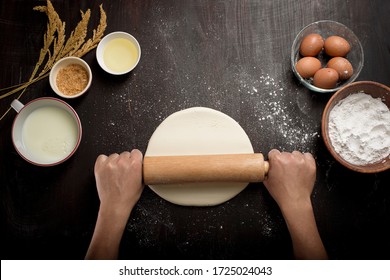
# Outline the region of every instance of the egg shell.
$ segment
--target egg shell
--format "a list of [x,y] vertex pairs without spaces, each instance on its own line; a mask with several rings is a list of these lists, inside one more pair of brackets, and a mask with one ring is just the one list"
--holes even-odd
[[339,79],[339,75],[336,70],[335,70],[331,68],[322,68],[316,72],[314,76],[313,81],[314,86],[325,89],[330,89],[335,88]]
[[324,49],[326,54],[333,57],[343,57],[347,55],[350,51],[351,47],[348,41],[343,38],[344,37],[336,36],[330,36],[325,40],[324,45]]
[[324,45],[324,40],[321,35],[314,33],[313,33],[304,37],[301,43],[300,48],[300,54],[303,56],[317,56],[321,51]]
[[352,65],[346,58],[342,57],[335,57],[331,59],[330,59],[327,65],[328,68],[330,68],[334,69],[338,72],[340,81],[341,80],[346,80],[350,78],[353,74],[353,67]]
[[296,69],[299,74],[302,78],[308,78],[313,77],[316,72],[321,68],[321,64],[320,60],[314,57],[302,57],[296,64]]

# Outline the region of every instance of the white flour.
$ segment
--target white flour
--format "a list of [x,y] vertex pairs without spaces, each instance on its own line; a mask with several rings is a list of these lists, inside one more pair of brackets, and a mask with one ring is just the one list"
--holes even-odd
[[374,98],[367,94],[363,93],[357,93],[350,95],[338,103],[331,111],[329,115],[329,135],[332,145],[337,153],[345,160],[352,164],[359,165],[363,165],[377,162],[384,159],[390,155],[390,112],[388,107],[378,98]]

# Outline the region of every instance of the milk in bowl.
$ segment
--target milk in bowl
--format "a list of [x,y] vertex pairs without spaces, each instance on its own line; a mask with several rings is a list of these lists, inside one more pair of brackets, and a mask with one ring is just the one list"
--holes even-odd
[[62,160],[70,154],[76,145],[77,141],[77,127],[75,122],[71,115],[66,111],[60,108],[53,106],[48,107],[43,107],[36,109],[26,118],[22,131],[22,139],[25,146],[31,156],[41,162],[50,163]]
[[54,99],[41,99],[40,102],[32,102],[23,107],[15,121],[13,129],[13,139],[14,145],[20,155],[28,161],[34,164],[41,165],[52,165],[60,163],[72,155],[79,144],[81,136],[81,127],[79,119],[75,111],[66,103],[60,100]]

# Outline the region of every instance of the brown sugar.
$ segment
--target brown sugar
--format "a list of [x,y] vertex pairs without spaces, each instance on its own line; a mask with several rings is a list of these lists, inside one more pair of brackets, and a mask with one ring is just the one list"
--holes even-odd
[[88,83],[88,74],[85,68],[78,64],[71,64],[59,70],[56,79],[56,83],[58,88],[64,95],[68,95],[70,96],[75,95],[79,93],[84,90]]

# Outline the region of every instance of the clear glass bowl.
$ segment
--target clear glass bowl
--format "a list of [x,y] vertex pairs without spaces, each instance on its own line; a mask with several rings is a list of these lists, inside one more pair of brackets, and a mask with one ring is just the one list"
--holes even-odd
[[[294,40],[291,51],[291,66],[295,75],[302,84],[309,89],[316,92],[325,93],[335,92],[346,85],[354,81],[359,75],[364,64],[364,56],[363,49],[359,40],[353,32],[343,24],[334,21],[326,20],[322,20],[309,24],[300,31]],[[340,81],[335,88],[329,89],[325,89],[314,86],[312,82],[312,78],[308,79],[302,78],[297,71],[295,67],[298,60],[302,57],[299,52],[300,45],[304,37],[312,33],[316,33],[321,35],[325,39],[330,36],[334,35],[342,37],[348,41],[351,47],[351,51],[347,54],[346,58],[349,60],[353,67],[354,73],[348,80]],[[323,67],[325,67],[329,58],[323,51],[316,57],[321,61]]]

